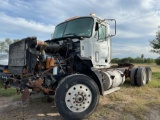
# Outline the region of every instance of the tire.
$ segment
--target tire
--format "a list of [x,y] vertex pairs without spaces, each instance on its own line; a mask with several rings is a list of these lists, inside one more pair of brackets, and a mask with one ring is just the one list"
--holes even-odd
[[135,77],[137,68],[132,68],[130,74],[130,81],[131,85],[137,85],[137,81]]
[[146,77],[146,82],[147,84],[151,81],[152,77],[152,71],[150,67],[145,67],[146,71],[146,75],[147,79]]
[[146,73],[146,69],[143,67],[138,67],[137,76],[137,82],[138,86],[142,86],[146,84],[146,77],[147,79]]
[[69,120],[78,120],[86,118],[92,114],[96,109],[99,102],[99,96],[100,98],[99,91],[97,84],[89,77],[85,75],[79,74],[74,74],[76,75],[71,75],[64,78],[58,85],[55,95],[55,104],[58,111],[63,118]]

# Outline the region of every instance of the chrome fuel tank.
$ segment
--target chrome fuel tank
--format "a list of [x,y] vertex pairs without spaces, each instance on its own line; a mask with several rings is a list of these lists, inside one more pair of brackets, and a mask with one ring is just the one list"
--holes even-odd
[[122,71],[118,70],[106,70],[108,71],[103,72],[105,71],[101,72],[103,79],[104,82],[105,80],[105,87],[107,90],[111,88],[117,87],[124,83],[125,81],[125,77]]

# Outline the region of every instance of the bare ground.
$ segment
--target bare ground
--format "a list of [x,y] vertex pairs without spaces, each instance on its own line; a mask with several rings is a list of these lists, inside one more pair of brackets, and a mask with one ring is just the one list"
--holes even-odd
[[49,103],[46,103],[38,101],[32,101],[24,105],[24,107],[22,107],[23,105],[21,101],[13,101],[11,97],[0,97],[0,120],[22,120],[23,116],[22,112],[24,108],[24,120],[62,120],[62,118],[57,112],[53,102]]
[[[23,108],[24,108],[24,120],[63,120],[63,119],[59,114],[57,111],[53,101],[49,103],[45,103],[41,101],[31,101],[24,106],[26,107],[23,107],[21,101],[12,101],[14,100],[10,97],[0,97],[0,120],[22,120],[22,112]],[[127,112],[125,112],[123,108],[129,103],[125,102],[111,102],[108,97],[101,97],[99,106],[98,107],[97,112],[96,112],[88,119],[90,120],[94,119],[95,120],[136,120],[140,118],[138,118],[132,114]],[[150,109],[144,116],[144,117],[140,119],[149,120],[160,120],[160,105]]]

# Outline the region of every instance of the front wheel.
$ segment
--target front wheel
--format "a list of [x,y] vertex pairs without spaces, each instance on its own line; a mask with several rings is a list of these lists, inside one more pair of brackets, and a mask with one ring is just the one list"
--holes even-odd
[[62,116],[64,118],[70,120],[75,120],[87,118],[90,115],[95,111],[97,106],[99,102],[99,90],[97,84],[89,77],[81,74],[77,74],[75,75],[71,75],[63,79],[59,84],[56,90],[55,99],[55,103],[58,111]]

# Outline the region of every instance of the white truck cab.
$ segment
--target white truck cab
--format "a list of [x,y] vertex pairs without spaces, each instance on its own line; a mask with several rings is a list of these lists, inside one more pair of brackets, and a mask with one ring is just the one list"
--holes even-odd
[[[94,14],[90,14],[89,16],[77,17],[78,16],[71,18],[67,19],[66,21],[58,25],[57,26],[55,29],[54,34],[52,34],[52,39],[58,38],[63,36],[74,35],[80,36],[84,38],[80,42],[80,55],[81,59],[87,59],[91,60],[94,68],[108,68],[110,67],[111,57],[111,37],[115,35],[116,33],[116,20],[112,19],[102,19],[98,17]],[[110,26],[108,22],[109,21],[114,21],[115,23],[115,34],[113,35],[110,34]]]

